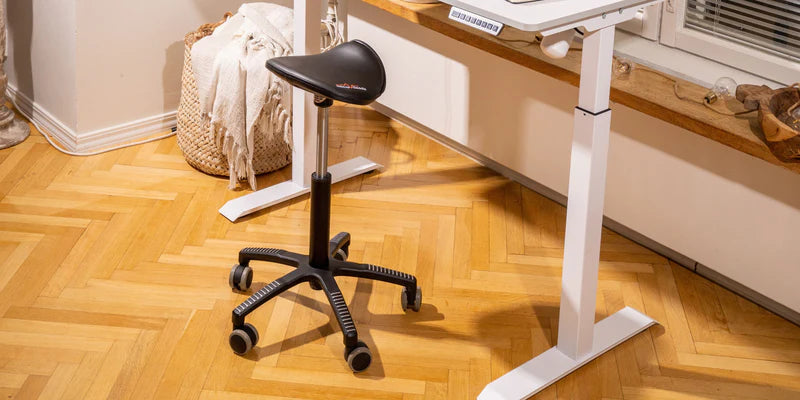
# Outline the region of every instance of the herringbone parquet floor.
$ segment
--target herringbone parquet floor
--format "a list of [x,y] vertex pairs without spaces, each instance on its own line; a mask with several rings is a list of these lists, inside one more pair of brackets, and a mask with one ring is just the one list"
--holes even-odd
[[[353,235],[351,258],[417,274],[426,295],[421,313],[402,313],[399,287],[345,278],[339,281],[364,340],[371,346],[375,360],[366,374],[352,375],[342,358],[342,340],[323,295],[304,286],[286,293],[250,316],[262,336],[254,354],[244,358],[233,355],[227,344],[231,309],[246,297],[228,289],[228,273],[240,248],[251,245],[281,247],[304,253],[307,245],[308,197],[298,199],[233,224],[216,212],[222,203],[243,193],[226,190],[227,181],[194,171],[184,162],[174,138],[89,158],[68,157],[55,151],[37,134],[18,146],[0,152],[0,397],[26,399],[208,399],[252,400],[319,399],[473,399],[486,383],[555,344],[565,209],[368,109],[335,107],[330,147],[332,163],[361,153],[388,166],[386,171],[356,178],[334,187],[332,231],[349,230]],[[604,234],[597,312],[598,319],[630,304],[663,323],[639,335],[538,395],[536,399],[800,399],[800,328],[607,230]],[[268,282],[287,272],[286,267],[254,262],[257,282]],[[287,179],[288,169],[262,177],[260,187]]]

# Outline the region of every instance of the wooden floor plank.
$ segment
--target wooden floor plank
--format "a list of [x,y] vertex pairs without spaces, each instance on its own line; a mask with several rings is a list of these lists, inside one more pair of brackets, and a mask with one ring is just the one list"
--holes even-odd
[[[73,158],[54,151],[35,131],[29,140],[0,154],[0,396],[36,399],[112,399],[377,400],[474,399],[488,383],[556,343],[565,216],[565,208],[366,108],[337,106],[332,109],[330,151],[332,163],[364,154],[387,168],[334,186],[331,229],[351,232],[350,259],[416,274],[424,293],[422,311],[405,313],[400,308],[400,289],[387,283],[345,278],[338,280],[362,339],[372,347],[374,363],[364,374],[352,375],[344,360],[341,334],[324,295],[304,285],[288,291],[247,316],[261,334],[254,352],[244,357],[234,355],[227,344],[231,309],[248,296],[228,289],[228,272],[240,248],[250,246],[280,247],[303,253],[308,247],[309,196],[282,203],[233,224],[217,213],[219,205],[248,191],[227,191],[227,179],[207,176],[186,165],[174,138],[92,157]],[[603,230],[597,318],[631,305],[662,323],[629,340],[533,398],[538,399],[800,399],[800,328],[615,233]],[[292,268],[263,262],[252,262],[257,283],[278,278]],[[259,177],[261,187],[285,180],[292,172],[287,168]]]

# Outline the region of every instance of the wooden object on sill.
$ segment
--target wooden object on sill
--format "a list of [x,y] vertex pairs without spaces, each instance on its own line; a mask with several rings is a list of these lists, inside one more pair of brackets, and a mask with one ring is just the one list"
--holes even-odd
[[[759,137],[761,133],[758,127],[756,113],[739,116],[724,115],[707,108],[703,104],[679,99],[674,94],[674,82],[678,82],[682,96],[702,99],[709,89],[676,77],[672,80],[650,74],[633,72],[627,79],[614,79],[612,83],[611,100],[618,103],[705,137],[752,156],[800,174],[800,163],[784,163],[772,153]],[[554,60],[544,55],[537,44],[530,43],[534,37],[533,33],[505,27],[499,36],[495,37],[465,26],[448,18],[450,6],[443,4],[417,4],[399,0],[361,0],[365,3],[469,45],[556,79],[578,86],[581,57],[580,51],[570,51],[564,59]],[[726,114],[737,111],[736,105],[722,104],[714,106]],[[634,65],[634,71],[649,69],[640,65]]]
[[791,162],[800,163],[800,131],[796,130],[800,127],[800,122],[791,115],[792,108],[796,108],[800,99],[800,88],[790,87],[774,90],[766,86],[748,85],[740,85],[736,92],[736,98],[744,103],[745,108],[752,110],[758,109],[760,122],[763,133],[763,139],[775,156],[785,162]]

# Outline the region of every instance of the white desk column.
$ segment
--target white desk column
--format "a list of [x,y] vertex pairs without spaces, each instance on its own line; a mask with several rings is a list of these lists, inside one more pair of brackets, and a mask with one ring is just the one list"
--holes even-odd
[[[314,155],[317,121],[317,115],[314,104],[314,95],[293,86],[292,91],[293,106],[292,111],[293,137],[292,180],[296,186],[309,187],[311,174],[314,169]],[[294,0],[294,55],[307,55],[319,53],[321,42],[319,23],[323,5],[322,0]]]
[[611,71],[615,27],[611,26],[586,35],[584,42],[579,95],[579,105],[575,110],[574,129],[570,170],[561,300],[559,322],[558,349],[570,358],[577,359],[591,353],[595,312],[607,161],[611,114],[609,103]]
[[571,159],[566,228],[558,341],[557,345],[492,382],[479,395],[478,400],[523,400],[535,394],[619,344],[657,322],[632,308],[626,307],[598,323],[594,321],[598,281],[598,275],[611,114],[609,102],[614,33],[615,25],[607,23],[591,33],[587,32],[584,41],[578,106],[575,110],[574,130]]

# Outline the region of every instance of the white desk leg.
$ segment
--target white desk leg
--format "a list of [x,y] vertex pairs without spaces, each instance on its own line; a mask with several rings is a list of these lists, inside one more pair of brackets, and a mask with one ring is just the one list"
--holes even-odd
[[[317,123],[316,108],[313,103],[313,95],[294,87],[293,92],[293,137],[292,180],[242,196],[228,202],[219,209],[220,213],[231,221],[260,210],[309,192],[310,177],[315,168],[315,159],[314,155]],[[317,0],[294,0],[295,31],[294,38],[294,55],[317,54],[321,44],[321,29],[320,20],[323,10],[327,10],[327,1]],[[363,157],[358,157],[329,167],[334,183],[382,167]]]
[[595,324],[594,320],[596,299],[607,158],[611,112],[608,107],[609,101],[614,34],[614,25],[588,34],[584,39],[579,105],[576,109],[571,161],[566,231],[558,341],[557,345],[489,384],[479,396],[479,400],[521,400],[533,395],[656,322],[638,311],[628,307]]

